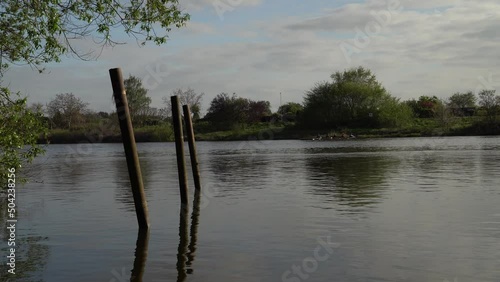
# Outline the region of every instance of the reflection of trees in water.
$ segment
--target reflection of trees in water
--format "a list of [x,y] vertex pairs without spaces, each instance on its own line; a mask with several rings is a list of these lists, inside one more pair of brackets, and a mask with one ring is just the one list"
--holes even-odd
[[[125,209],[128,211],[135,211],[134,201],[130,181],[129,174],[125,157],[115,159],[113,163],[114,163],[115,169],[113,170],[114,174],[114,178],[113,182],[117,184],[117,188],[115,191],[115,199],[120,202],[125,204]],[[145,191],[147,191],[151,183],[151,173],[153,170],[153,162],[145,158],[140,159],[141,172]]]
[[212,182],[220,184],[218,191],[233,193],[238,191],[243,192],[247,190],[248,188],[257,189],[265,187],[264,183],[271,177],[270,162],[268,155],[250,155],[228,155],[230,156],[219,155],[211,156],[207,163],[215,178]]
[[480,187],[483,189],[498,193],[498,187],[500,187],[500,181],[498,177],[498,173],[500,170],[500,154],[498,150],[493,150],[489,149],[485,150],[484,149],[471,156],[477,159],[473,159],[467,160],[468,165],[463,165],[462,171],[465,170],[466,172],[462,174],[461,179],[464,184],[472,188],[476,188]]
[[488,151],[484,150],[486,151],[481,151],[481,153],[479,157],[481,177],[483,179],[497,179],[498,173],[500,169],[500,154],[496,151]]
[[396,168],[400,161],[396,158],[385,156],[337,156],[333,155],[325,156],[313,156],[305,160],[306,165],[308,172],[308,178],[310,182],[310,188],[313,194],[325,196],[331,196],[326,198],[327,202],[333,199],[341,204],[353,207],[357,207],[369,205],[377,202],[383,192],[388,187],[385,186],[387,174],[391,169]]
[[75,158],[73,162],[64,162],[62,158],[54,160],[50,163],[41,165],[37,164],[30,168],[38,173],[29,175],[29,181],[37,183],[37,185],[42,186],[38,189],[43,189],[47,186],[51,191],[60,192],[61,197],[64,197],[64,201],[74,202],[78,202],[82,200],[82,194],[88,193],[89,190],[85,186],[89,179],[93,177],[88,174],[95,170],[95,164],[88,159],[79,159]]
[[2,237],[0,251],[2,255],[2,259],[0,259],[0,281],[42,281],[42,279],[38,279],[49,257],[49,247],[44,244],[44,241],[48,240],[48,237],[34,236],[20,236],[22,235],[19,231],[19,224],[16,223],[16,254],[15,276],[8,273],[9,266],[6,265],[7,261],[6,256],[11,252],[7,251],[11,248],[7,244],[10,233],[7,229],[8,224],[7,221],[7,199],[0,191],[0,225]]
[[412,168],[416,169],[418,173],[425,175],[429,175],[433,173],[437,172],[441,170],[443,166],[447,166],[452,165],[452,163],[448,163],[449,159],[445,161],[444,157],[440,151],[418,151],[410,153],[412,154],[409,157],[409,162]]
[[[472,180],[477,176],[478,162],[482,165],[484,162],[479,159],[482,155],[482,153],[453,151],[427,151],[425,152],[415,152],[408,158],[408,162],[415,175],[420,175],[423,180],[428,179],[433,180],[437,177],[440,177],[444,173],[448,175],[456,175],[458,179],[465,179]],[[488,166],[492,165],[498,161],[494,159],[494,162],[489,163]]]

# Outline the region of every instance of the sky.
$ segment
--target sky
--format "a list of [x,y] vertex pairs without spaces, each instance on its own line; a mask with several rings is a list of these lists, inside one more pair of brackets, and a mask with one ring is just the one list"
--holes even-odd
[[[169,97],[174,89],[191,87],[198,93],[204,92],[202,109],[205,113],[211,101],[218,93],[224,92],[255,100],[271,101],[272,110],[276,111],[281,103],[302,101],[306,92],[319,82],[329,80],[332,73],[359,66],[370,69],[386,89],[394,96],[404,100],[426,95],[435,95],[443,99],[459,91],[478,91],[484,89],[494,89],[500,92],[500,0],[369,0],[363,1],[327,0],[180,0],[183,9],[192,16],[186,27],[170,31],[168,44],[160,46],[149,44],[140,47],[135,40],[122,33],[112,34],[128,44],[105,48],[96,60],[82,61],[70,56],[64,56],[61,63],[49,63],[42,75],[26,66],[12,66],[4,78],[4,83],[28,98],[29,103],[47,103],[59,93],[72,93],[89,103],[89,109],[109,112],[114,110],[108,69],[120,67],[126,79],[130,74],[141,78],[151,97],[153,107],[163,108],[162,97]],[[88,51],[97,48],[90,40],[75,43],[80,50]]]

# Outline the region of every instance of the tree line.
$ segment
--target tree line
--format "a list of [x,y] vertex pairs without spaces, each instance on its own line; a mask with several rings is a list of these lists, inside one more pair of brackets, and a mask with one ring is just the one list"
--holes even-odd
[[495,90],[483,90],[479,92],[477,97],[472,91],[458,92],[445,99],[440,99],[435,96],[423,95],[418,98],[404,101],[391,95],[382,85],[371,71],[362,67],[358,67],[332,74],[331,81],[317,83],[311,90],[307,91],[304,100],[304,108],[297,120],[304,126],[316,128],[336,128],[343,127],[380,128],[384,127],[393,128],[407,126],[416,118],[434,118],[444,124],[448,122],[454,117],[481,116],[480,121],[498,127],[497,123],[500,112],[500,96],[496,95]]
[[[238,97],[235,92],[231,95],[224,93],[220,93],[212,100],[205,116],[201,117],[202,102],[204,93],[198,93],[192,88],[173,90],[171,94],[178,96],[181,104],[190,106],[193,121],[204,121],[213,125],[214,130],[229,130],[239,126],[263,121],[272,115],[270,101],[256,101],[246,98]],[[53,129],[79,130],[84,129],[100,120],[110,120],[116,117],[116,112],[99,112],[89,109],[87,102],[71,93],[59,93],[45,105],[38,103],[32,104],[30,108],[34,111],[45,115],[48,126]],[[131,118],[134,126],[140,127],[160,124],[170,122],[171,108],[170,97],[166,96],[162,98],[164,106],[160,108],[151,106],[152,99],[148,95],[148,89],[144,88],[140,79],[131,75],[124,82]],[[288,113],[295,113],[300,105],[296,103],[290,103],[282,106],[282,111]]]
[[[201,116],[204,93],[198,93],[192,88],[174,90],[171,94],[179,97],[182,104],[189,105],[197,128],[205,132],[239,129],[256,123],[269,122],[293,123],[298,127],[314,129],[363,128],[395,128],[407,125],[415,118],[435,118],[444,124],[454,117],[481,116],[483,121],[494,125],[500,112],[500,97],[492,90],[482,90],[477,97],[472,91],[455,93],[446,99],[440,99],[435,96],[423,95],[418,98],[404,101],[391,95],[382,85],[371,71],[362,67],[332,73],[330,81],[319,82],[305,93],[303,104],[291,102],[281,105],[277,111],[273,113],[269,101],[256,101],[241,97],[236,94],[220,93],[212,99],[205,115]],[[102,120],[116,121],[115,113],[99,112],[91,111],[83,100],[71,93],[56,94],[54,99],[45,105],[39,104],[32,105],[32,110],[44,112],[47,120],[52,128],[69,129],[83,129]],[[151,99],[139,78],[131,75],[123,81],[127,92],[129,108],[134,126],[138,127],[159,125],[170,122],[170,97],[163,97],[163,108],[151,107]]]

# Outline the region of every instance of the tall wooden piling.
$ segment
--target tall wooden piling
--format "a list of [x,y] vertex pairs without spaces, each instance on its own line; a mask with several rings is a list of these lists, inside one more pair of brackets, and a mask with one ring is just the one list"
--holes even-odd
[[197,191],[201,190],[201,185],[199,167],[195,143],[195,139],[190,109],[188,105],[183,105],[183,110],[186,129],[190,154],[191,165],[192,169],[194,182],[195,184],[195,188]]
[[188,208],[187,178],[187,174],[186,171],[184,155],[184,144],[182,126],[182,122],[180,108],[179,100],[177,96],[171,96],[172,116],[174,130],[176,150],[177,161],[179,182],[180,193],[182,209]]
[[125,89],[123,82],[121,68],[109,69],[113,92],[114,100],[116,105],[121,133],[127,164],[135,207],[138,223],[140,229],[149,229],[149,217],[147,204],[144,189],[141,171],[135,140]]

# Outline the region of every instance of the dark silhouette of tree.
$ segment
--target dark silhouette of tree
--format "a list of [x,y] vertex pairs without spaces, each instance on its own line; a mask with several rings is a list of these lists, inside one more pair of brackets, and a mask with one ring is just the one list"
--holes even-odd
[[497,120],[497,116],[500,112],[500,96],[495,95],[496,91],[494,90],[483,90],[478,94],[479,96],[479,105],[481,106],[485,113],[485,121],[489,123],[495,123]]
[[142,121],[145,115],[148,110],[151,103],[151,98],[147,96],[148,90],[143,87],[141,79],[131,75],[130,74],[129,78],[125,79],[124,84],[126,90],[127,98],[131,119],[134,124],[142,124]]
[[290,102],[280,106],[278,110],[278,113],[283,115],[288,114],[295,115],[299,112],[303,110],[303,106],[301,104],[293,102]]
[[272,113],[270,109],[270,102],[268,101],[249,101],[249,105],[248,120],[247,122],[251,123],[260,122],[262,118],[262,117],[271,115]]
[[467,113],[467,109],[474,108],[476,107],[476,102],[477,98],[476,97],[472,91],[468,91],[470,92],[459,93],[461,92],[454,93],[449,99],[448,105],[452,110],[454,114],[459,115],[461,116],[466,114]]
[[431,118],[435,116],[436,109],[437,107],[441,102],[436,96],[428,96],[422,95],[424,96],[420,96],[418,100],[413,99],[408,101],[406,101],[406,103],[412,110],[415,116],[421,118]]
[[318,83],[310,90],[306,94],[304,101],[304,109],[300,121],[302,125],[311,128],[332,128],[344,126],[353,126],[366,127],[383,126],[392,127],[401,125],[408,121],[411,117],[411,112],[409,108],[390,95],[380,84],[370,70],[360,67],[332,74],[332,82],[322,82]]
[[71,129],[79,126],[83,122],[88,109],[87,110],[88,103],[85,102],[80,98],[71,93],[65,93],[63,94],[57,94],[55,98],[46,105],[47,111],[49,117],[56,126],[60,128]]
[[267,116],[271,114],[270,107],[270,103],[267,101],[253,101],[249,99],[238,97],[234,92],[232,96],[230,96],[226,93],[220,93],[212,100],[206,116],[204,118],[216,126],[216,128],[224,130],[233,128],[239,126],[260,121],[262,117]]
[[[195,121],[199,119],[201,114],[201,104],[204,94],[203,92],[199,94],[195,92],[195,90],[191,88],[187,88],[185,91],[179,88],[172,91],[172,96],[179,96],[179,101],[181,105],[188,105],[192,114],[192,119]],[[171,101],[170,97],[163,97],[163,102],[166,106],[166,112],[168,112],[170,117],[171,109]]]

